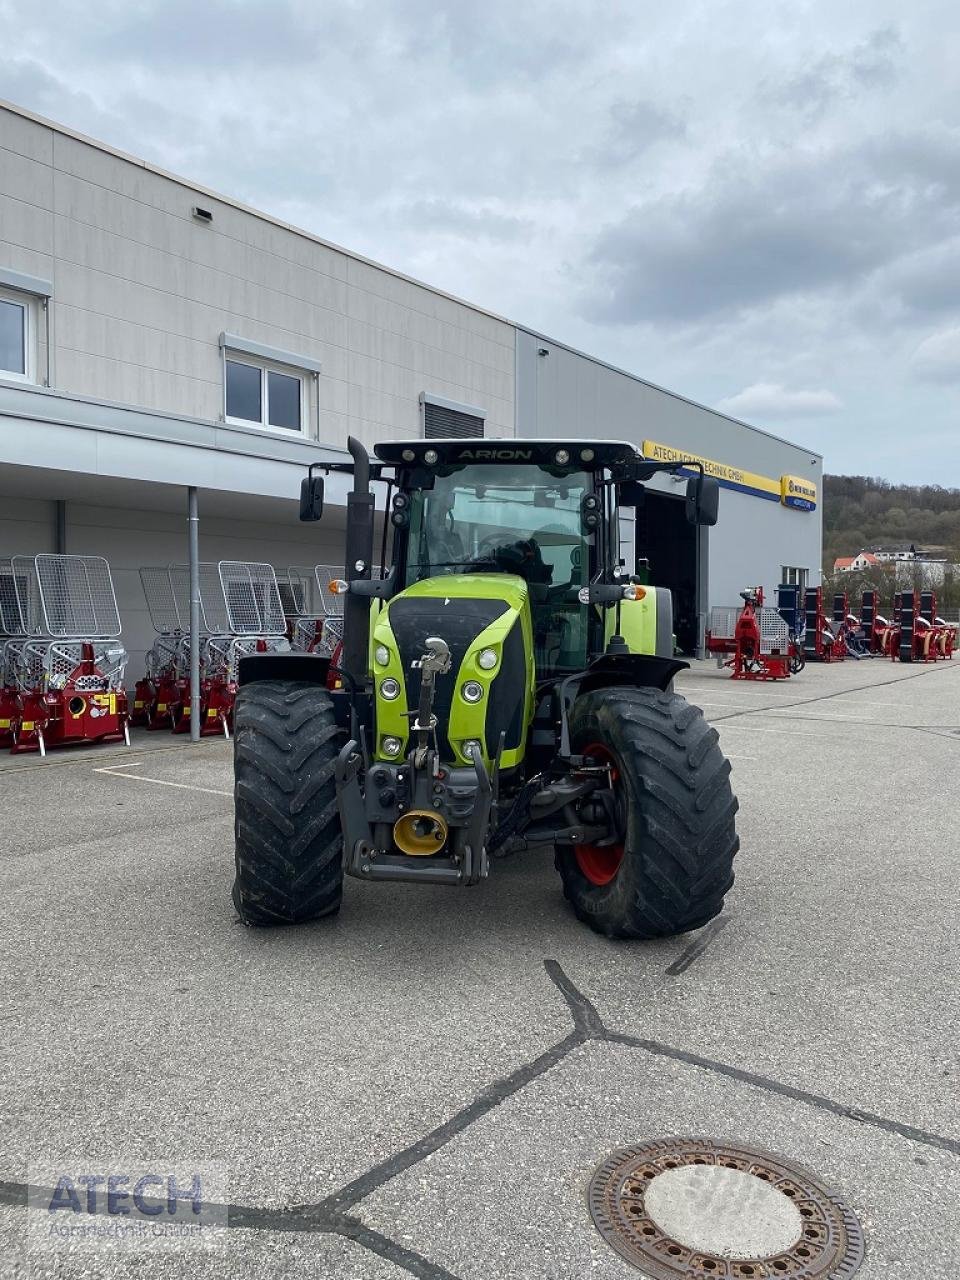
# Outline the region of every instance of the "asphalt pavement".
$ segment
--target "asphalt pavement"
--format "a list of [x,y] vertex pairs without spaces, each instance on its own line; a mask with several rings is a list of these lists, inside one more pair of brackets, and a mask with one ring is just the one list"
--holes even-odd
[[[677,685],[715,723],[732,764],[742,846],[725,914],[699,933],[656,943],[611,943],[588,932],[565,906],[548,853],[507,859],[475,890],[347,883],[339,918],[283,931],[246,930],[232,908],[231,744],[137,733],[132,745],[0,759],[4,1071],[0,1075],[0,1275],[22,1277],[286,1276],[449,1280],[619,1278],[639,1275],[604,1242],[591,1220],[586,1191],[593,1172],[615,1149],[666,1136],[709,1137],[755,1145],[811,1169],[852,1207],[867,1238],[861,1277],[953,1277],[960,1248],[960,1115],[957,777],[960,763],[960,661],[913,667],[876,660],[816,667],[780,684],[735,683],[709,663],[695,664]],[[156,1167],[210,1163],[226,1170],[229,1226],[212,1247],[136,1253],[113,1247],[37,1246],[27,1235],[26,1187],[43,1167],[110,1168],[123,1161]]]

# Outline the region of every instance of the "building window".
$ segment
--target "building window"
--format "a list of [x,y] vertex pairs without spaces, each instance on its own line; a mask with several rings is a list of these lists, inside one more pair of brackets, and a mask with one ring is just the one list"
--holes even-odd
[[0,377],[34,381],[36,361],[36,324],[34,312],[35,300],[16,291],[0,288]]
[[304,379],[294,373],[282,371],[260,362],[256,363],[227,356],[225,363],[225,416],[228,421],[240,424],[251,424],[297,432],[303,431],[305,390]]
[[423,408],[423,434],[425,438],[447,438],[451,439],[480,438],[484,437],[485,413],[483,409],[446,400],[423,392],[420,397]]

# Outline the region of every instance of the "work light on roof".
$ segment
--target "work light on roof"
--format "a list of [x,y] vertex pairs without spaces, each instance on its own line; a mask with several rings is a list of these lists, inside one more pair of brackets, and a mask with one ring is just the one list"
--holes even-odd
[[424,454],[424,460],[427,465],[434,465],[438,460],[438,452],[434,449],[427,449]]

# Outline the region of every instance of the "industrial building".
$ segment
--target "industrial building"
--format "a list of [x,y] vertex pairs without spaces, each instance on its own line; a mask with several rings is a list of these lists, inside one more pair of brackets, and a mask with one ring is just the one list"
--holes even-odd
[[138,568],[187,559],[187,490],[197,491],[202,560],[266,560],[278,568],[340,559],[345,483],[331,476],[324,521],[300,527],[296,496],[308,463],[342,459],[348,433],[366,441],[428,436],[599,436],[636,441],[651,457],[697,456],[722,483],[720,522],[710,530],[696,530],[683,519],[682,486],[662,477],[635,518],[636,555],[648,558],[653,581],[674,589],[679,642],[689,651],[698,646],[709,605],[734,603],[745,586],[820,582],[822,458],[802,447],[706,408],[546,337],[11,104],[0,104],[0,556],[62,551],[107,557],[113,569],[133,680],[152,639]]

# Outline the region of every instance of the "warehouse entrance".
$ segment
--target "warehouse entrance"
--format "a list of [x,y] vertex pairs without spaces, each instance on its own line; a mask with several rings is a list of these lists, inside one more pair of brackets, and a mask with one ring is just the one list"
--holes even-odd
[[644,502],[636,510],[636,549],[639,571],[643,570],[643,557],[649,561],[649,580],[652,585],[668,588],[672,592],[674,609],[674,629],[679,647],[684,654],[696,654],[698,645],[698,598],[701,593],[705,597],[705,582],[698,581],[698,577],[706,574],[706,555],[703,560],[699,576],[697,551],[699,529],[686,520],[684,498],[646,489]]

